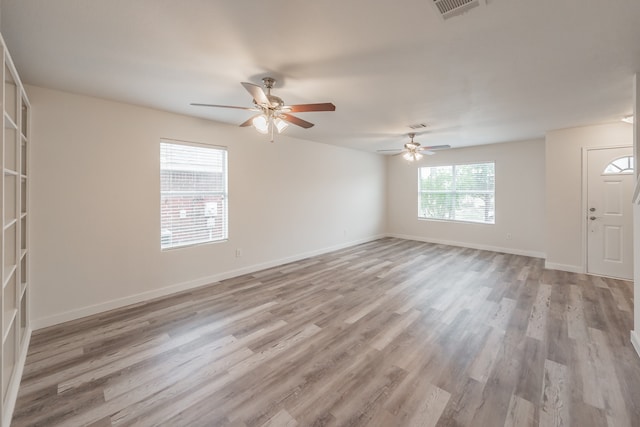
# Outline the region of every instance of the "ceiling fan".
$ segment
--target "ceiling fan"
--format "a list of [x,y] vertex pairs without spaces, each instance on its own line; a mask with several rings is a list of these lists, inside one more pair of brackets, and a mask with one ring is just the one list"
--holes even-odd
[[440,145],[423,147],[420,143],[414,141],[415,133],[409,133],[410,142],[404,144],[404,149],[398,149],[376,150],[381,153],[388,153],[397,152],[394,156],[403,154],[403,158],[409,161],[417,161],[423,158],[423,154],[430,155],[436,154],[434,151],[451,148],[450,145]]
[[252,125],[261,133],[266,134],[271,133],[271,142],[273,142],[274,130],[281,134],[291,123],[306,129],[315,125],[289,113],[329,111],[335,111],[335,105],[331,103],[325,103],[286,105],[281,98],[271,94],[271,90],[275,84],[276,80],[270,77],[264,77],[262,80],[266,89],[266,93],[260,86],[247,82],[241,82],[242,86],[250,93],[253,98],[254,107],[246,107],[196,103],[191,103],[192,106],[197,106],[227,108],[240,109],[259,112],[241,124],[240,127],[244,127]]

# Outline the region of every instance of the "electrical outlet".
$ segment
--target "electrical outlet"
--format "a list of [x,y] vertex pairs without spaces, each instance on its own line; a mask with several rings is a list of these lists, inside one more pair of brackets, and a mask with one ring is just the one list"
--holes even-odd
[[512,235],[511,233],[507,233],[506,238],[506,240],[512,240]]
[[242,255],[242,250],[241,248],[237,248],[235,254],[237,258],[238,258],[242,257],[243,253]]

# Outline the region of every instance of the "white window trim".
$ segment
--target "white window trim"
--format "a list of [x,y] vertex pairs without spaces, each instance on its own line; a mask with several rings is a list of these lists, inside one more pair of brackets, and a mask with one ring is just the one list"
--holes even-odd
[[[497,213],[495,209],[497,196],[495,178],[494,176],[494,187],[493,191],[459,191],[458,194],[468,193],[473,194],[477,194],[481,193],[494,195],[494,213],[493,222],[474,221],[463,219],[454,219],[432,218],[422,216],[420,208],[421,194],[426,193],[438,194],[438,191],[421,190],[420,180],[420,168],[441,167],[453,167],[473,165],[484,164],[490,163],[494,165],[494,175],[496,174],[496,160],[487,160],[485,161],[476,161],[453,163],[441,163],[418,167],[418,179],[417,183],[418,187],[417,201],[418,205],[418,220],[451,223],[462,223],[480,225],[494,226],[496,223],[496,219]],[[453,190],[441,191],[441,193],[450,193],[455,192],[455,181],[453,181]]]
[[[225,146],[166,138],[160,138],[160,147],[162,143],[170,144],[197,147],[222,151],[225,153],[222,165],[224,176],[224,187],[223,191],[213,191],[209,194],[220,195],[224,198],[222,217],[223,216],[224,220],[222,224],[223,234],[222,238],[211,240],[201,240],[189,242],[162,247],[162,235],[163,231],[161,218],[160,223],[160,245],[161,251],[168,251],[192,247],[219,243],[228,241],[229,228],[228,225],[229,221],[228,214],[229,208],[228,185],[228,150]],[[162,186],[160,183],[160,199],[162,202],[162,195],[167,193],[162,193]],[[162,165],[160,162],[160,173],[162,173]],[[160,215],[163,207],[160,204]]]

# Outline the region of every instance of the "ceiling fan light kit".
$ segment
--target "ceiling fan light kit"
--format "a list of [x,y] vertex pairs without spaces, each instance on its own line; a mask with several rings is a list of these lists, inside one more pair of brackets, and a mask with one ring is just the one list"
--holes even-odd
[[279,133],[280,133],[286,129],[289,125],[283,120],[279,118],[277,118],[273,120],[273,123]]
[[250,93],[253,98],[254,107],[244,107],[210,104],[192,103],[191,106],[203,106],[208,107],[242,109],[260,113],[250,118],[241,124],[240,127],[244,127],[252,125],[259,133],[266,134],[270,134],[271,143],[274,141],[274,132],[281,133],[291,124],[304,128],[311,128],[314,124],[289,114],[292,113],[330,111],[335,111],[335,106],[331,103],[301,104],[287,106],[281,98],[271,94],[271,90],[275,84],[276,80],[270,77],[266,77],[262,79],[266,92],[259,86],[248,82],[241,82],[242,86]]
[[423,157],[423,155],[421,153],[417,152],[411,152],[407,151],[403,156],[404,159],[411,162],[414,161],[418,161],[422,159]]
[[258,115],[260,116],[257,116],[252,119],[252,123],[256,130],[261,133],[263,134],[267,134],[268,132],[269,127],[269,123],[266,116],[262,115]]

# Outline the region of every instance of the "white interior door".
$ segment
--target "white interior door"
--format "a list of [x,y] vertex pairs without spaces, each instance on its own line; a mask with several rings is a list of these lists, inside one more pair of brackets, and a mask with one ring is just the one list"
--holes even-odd
[[631,280],[633,276],[633,249],[632,200],[634,181],[632,147],[596,149],[587,150],[587,273]]

